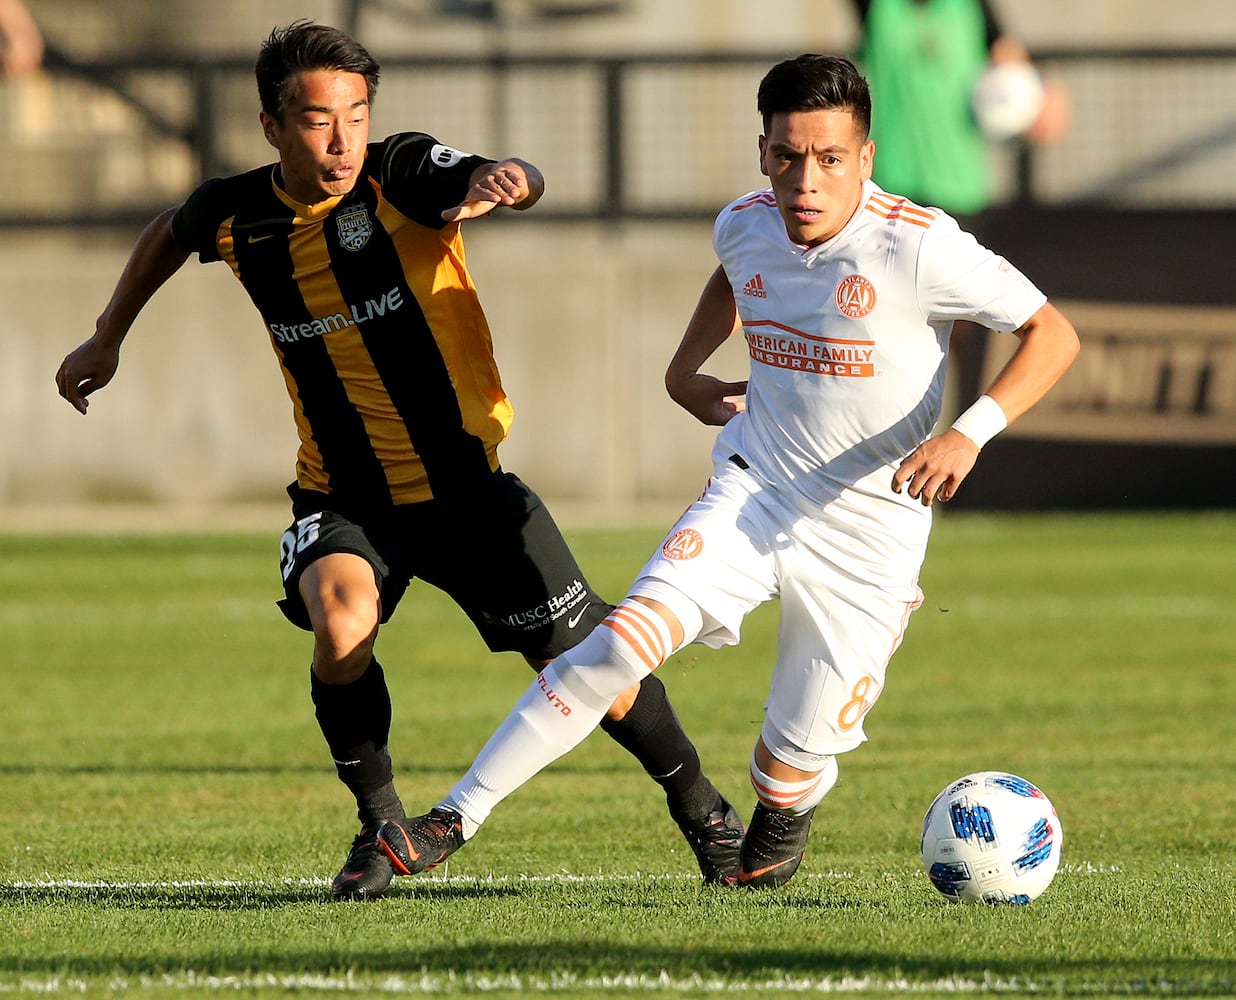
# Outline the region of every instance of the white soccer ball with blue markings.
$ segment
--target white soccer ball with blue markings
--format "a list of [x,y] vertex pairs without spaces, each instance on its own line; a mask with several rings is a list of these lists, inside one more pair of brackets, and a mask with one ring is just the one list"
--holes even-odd
[[1059,867],[1063,837],[1061,823],[1049,799],[1031,782],[1006,772],[986,771],[967,775],[949,784],[935,799],[924,816],[921,839],[921,855],[931,882],[949,901],[985,903],[991,905],[1022,905],[1030,903],[1048,888]]

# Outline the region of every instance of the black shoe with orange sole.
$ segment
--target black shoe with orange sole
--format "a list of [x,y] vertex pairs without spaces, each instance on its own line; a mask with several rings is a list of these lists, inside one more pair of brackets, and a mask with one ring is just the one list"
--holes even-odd
[[745,829],[737,810],[719,793],[716,802],[702,823],[694,823],[675,817],[681,831],[695,855],[705,885],[732,886],[737,884],[740,866],[740,853],[745,833]]
[[797,816],[769,809],[757,803],[741,849],[737,883],[741,886],[752,888],[776,888],[788,882],[797,871],[803,859],[815,808]]
[[425,871],[439,865],[464,844],[461,816],[454,811],[435,808],[425,815],[383,823],[377,833],[377,845],[397,875],[410,875]]
[[338,900],[361,900],[378,898],[384,894],[394,875],[392,866],[377,844],[377,827],[363,828],[353,842],[343,867],[332,882],[332,896]]

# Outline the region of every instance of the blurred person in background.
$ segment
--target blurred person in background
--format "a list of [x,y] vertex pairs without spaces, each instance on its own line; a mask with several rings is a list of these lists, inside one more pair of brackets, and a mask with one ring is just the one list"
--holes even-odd
[[[990,65],[1030,61],[1025,46],[1005,32],[989,0],[852,0],[862,31],[857,61],[869,82],[875,108],[871,133],[877,151],[873,179],[884,188],[908,197],[920,205],[943,208],[982,239],[980,213],[991,204],[993,184],[989,160],[990,141],[976,122],[972,102],[978,79]],[[1043,107],[1021,138],[1033,143],[1049,143],[1061,137],[1069,125],[1067,95],[1058,82],[1044,77]]]
[[6,76],[18,76],[34,71],[43,63],[44,45],[41,31],[23,0],[0,0],[0,68]]
[[[382,822],[403,817],[388,747],[393,705],[382,667],[373,654],[380,625],[390,618],[411,580],[418,577],[451,595],[493,651],[516,650],[537,670],[587,634],[612,608],[590,587],[541,499],[497,460],[513,416],[494,361],[491,335],[466,264],[460,224],[504,206],[524,211],[537,203],[545,187],[540,171],[522,159],[493,160],[454,149],[421,132],[404,132],[369,143],[370,111],[380,67],[359,43],[335,29],[303,21],[271,32],[256,63],[261,126],[279,161],[238,175],[210,180],[152,222],[139,237],[93,336],[66,357],[56,377],[59,391],[80,413],[116,373],[122,341],[148,300],[195,252],[201,262],[223,261],[233,270],[262,316],[288,388],[301,444],[290,494],[294,521],[280,540],[284,616],[315,636],[310,681],[315,714],[340,778],[355,797],[361,828],[331,889],[338,899],[372,898],[385,892],[394,872],[374,839]],[[630,685],[607,709],[603,727],[659,784],[708,884],[734,881],[744,825],[704,773],[658,679]],[[435,679],[426,675],[419,698],[427,713],[419,732],[431,742]]]

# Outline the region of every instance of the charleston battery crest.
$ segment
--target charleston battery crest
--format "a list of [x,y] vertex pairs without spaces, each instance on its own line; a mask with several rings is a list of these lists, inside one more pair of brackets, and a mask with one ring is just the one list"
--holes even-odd
[[360,250],[373,234],[373,225],[366,206],[362,203],[344,210],[337,217],[337,223],[340,246],[350,251]]

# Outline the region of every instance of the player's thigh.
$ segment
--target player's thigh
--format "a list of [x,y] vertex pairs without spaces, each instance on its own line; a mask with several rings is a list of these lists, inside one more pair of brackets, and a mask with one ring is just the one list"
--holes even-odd
[[714,648],[738,643],[742,621],[755,607],[775,597],[777,588],[775,551],[783,531],[781,511],[769,504],[750,473],[736,467],[719,469],[700,498],[683,513],[640,572],[631,593],[639,595],[644,578],[667,584],[698,607],[705,621],[695,640]]
[[766,708],[768,724],[793,745],[809,753],[827,755],[851,750],[866,739],[862,724],[883,691],[887,665],[902,638],[910,615],[919,603],[883,587],[862,584],[831,566],[817,566],[813,572],[800,563],[794,572],[783,575],[777,659]]
[[468,505],[445,512],[439,530],[427,537],[417,565],[417,575],[447,593],[466,612],[491,651],[516,651],[533,661],[550,660],[580,642],[613,607],[591,587],[553,518],[541,499],[515,475],[503,472],[486,491],[471,498]]
[[367,634],[377,627],[381,608],[379,586],[372,564],[361,556],[350,552],[333,552],[314,560],[301,574],[298,589],[316,633],[330,629]]
[[391,541],[389,531],[362,524],[334,511],[313,511],[298,518],[280,539],[280,563],[285,596],[278,604],[285,617],[304,630],[323,629],[326,606],[342,599],[347,606],[375,608],[376,623],[387,621],[406,589],[408,579]]

